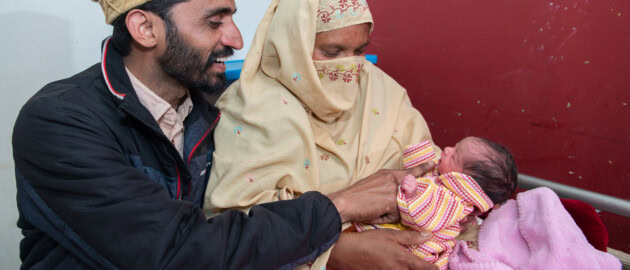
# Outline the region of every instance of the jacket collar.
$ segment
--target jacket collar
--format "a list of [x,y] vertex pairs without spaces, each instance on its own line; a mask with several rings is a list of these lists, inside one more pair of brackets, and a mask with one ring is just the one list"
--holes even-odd
[[106,86],[111,94],[118,100],[124,100],[130,90],[133,92],[133,88],[126,73],[124,75],[125,70],[121,55],[111,46],[111,37],[107,37],[103,42],[102,47],[102,54],[101,67]]

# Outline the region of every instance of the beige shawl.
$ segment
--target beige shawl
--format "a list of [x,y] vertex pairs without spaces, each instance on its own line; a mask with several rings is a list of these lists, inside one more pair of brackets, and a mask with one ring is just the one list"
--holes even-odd
[[[292,199],[307,191],[317,191],[326,194],[342,189],[383,168],[402,169],[402,151],[404,146],[424,140],[431,140],[430,132],[421,114],[413,108],[405,90],[384,72],[361,57],[351,57],[321,62],[312,61],[316,32],[320,32],[373,21],[365,0],[273,0],[258,28],[251,48],[245,60],[240,80],[231,85],[216,103],[223,114],[214,134],[216,149],[204,205],[205,213],[212,214],[229,208],[246,210],[253,205],[272,201]],[[316,264],[324,265],[328,257],[328,252],[319,258]]]

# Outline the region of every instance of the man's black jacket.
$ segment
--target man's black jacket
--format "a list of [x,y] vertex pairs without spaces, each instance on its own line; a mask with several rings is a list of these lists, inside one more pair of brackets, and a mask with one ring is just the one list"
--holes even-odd
[[232,210],[207,221],[201,207],[212,161],[213,142],[212,129],[219,117],[217,109],[206,104],[198,93],[191,92],[194,108],[185,121],[184,159],[163,133],[150,113],[139,101],[126,73],[121,55],[105,40],[102,62],[70,78],[49,84],[28,101],[19,114],[13,133],[13,145],[18,193],[17,200],[20,217],[18,224],[24,236],[20,246],[22,268],[57,269],[265,269],[290,268],[313,259],[336,241],[341,227],[339,214],[328,198],[316,192],[307,193],[296,200],[254,206],[248,215]]

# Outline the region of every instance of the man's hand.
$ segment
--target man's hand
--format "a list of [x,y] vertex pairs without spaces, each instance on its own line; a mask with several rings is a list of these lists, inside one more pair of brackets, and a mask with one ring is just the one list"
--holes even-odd
[[438,267],[414,255],[403,246],[408,245],[421,244],[431,239],[430,233],[425,235],[416,231],[399,231],[388,229],[378,229],[357,233],[342,233],[332,251],[328,264],[333,268],[340,270],[365,269],[438,269]]
[[396,198],[397,188],[406,175],[410,175],[418,177],[430,171],[435,165],[432,161],[413,168],[405,170],[380,170],[376,173],[342,190],[332,193],[328,195],[340,214],[342,222],[353,221],[357,221],[380,224],[385,223],[392,223],[400,220]]

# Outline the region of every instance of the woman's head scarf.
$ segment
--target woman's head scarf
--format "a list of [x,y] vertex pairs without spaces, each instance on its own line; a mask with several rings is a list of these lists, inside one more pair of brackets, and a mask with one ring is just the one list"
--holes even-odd
[[[359,89],[358,83],[361,71],[366,61],[364,57],[357,56],[325,61],[312,61],[316,33],[328,31],[359,24],[368,23],[373,26],[371,13],[365,0],[333,0],[305,1],[301,0],[290,3],[281,1],[271,22],[266,40],[262,48],[262,57],[261,70],[270,77],[275,79],[281,83],[296,96],[314,115],[327,122],[333,121],[343,113],[354,106]],[[254,46],[258,48],[256,40]]]

